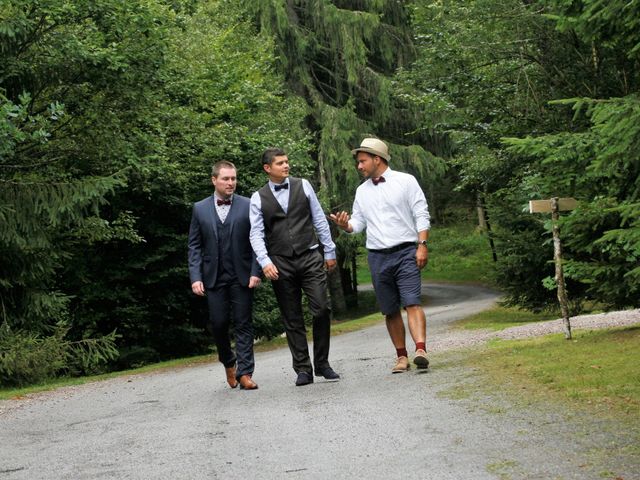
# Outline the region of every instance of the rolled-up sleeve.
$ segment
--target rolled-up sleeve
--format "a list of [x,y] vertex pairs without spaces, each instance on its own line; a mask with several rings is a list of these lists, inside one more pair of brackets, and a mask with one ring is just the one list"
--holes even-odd
[[430,229],[430,216],[427,203],[426,198],[416,179],[413,177],[409,177],[410,179],[409,185],[412,192],[412,199],[411,210],[413,214],[417,232],[428,230]]

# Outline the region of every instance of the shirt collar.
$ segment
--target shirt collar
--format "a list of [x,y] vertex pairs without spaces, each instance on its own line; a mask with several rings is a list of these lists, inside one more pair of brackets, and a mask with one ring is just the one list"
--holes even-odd
[[[392,176],[394,172],[391,168],[387,166],[387,169],[379,176],[384,177],[387,179],[391,176]],[[371,176],[369,179],[368,177],[368,184],[369,182],[372,186],[373,184]]]
[[291,177],[286,177],[284,181],[283,182],[278,184],[273,182],[274,181],[269,180],[269,186],[272,191],[276,190],[275,189],[274,187],[277,185],[289,184],[289,178]]

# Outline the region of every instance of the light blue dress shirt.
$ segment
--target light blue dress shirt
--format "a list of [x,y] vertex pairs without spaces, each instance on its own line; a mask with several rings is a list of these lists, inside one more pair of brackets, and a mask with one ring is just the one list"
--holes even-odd
[[[317,236],[324,249],[324,256],[325,260],[331,260],[336,259],[335,245],[331,237],[329,225],[323,210],[311,185],[306,179],[301,179],[304,192],[309,201],[313,225]],[[250,241],[259,263],[263,268],[269,264],[273,263],[268,255],[265,241],[264,222],[263,214],[261,208],[261,200],[259,192],[254,192],[251,198],[250,209],[250,220],[251,224],[250,237]],[[287,214],[290,188],[282,189],[276,192],[274,182],[268,181],[269,187],[285,213]],[[284,183],[289,183],[289,178],[286,178]],[[317,244],[310,248],[318,248]]]

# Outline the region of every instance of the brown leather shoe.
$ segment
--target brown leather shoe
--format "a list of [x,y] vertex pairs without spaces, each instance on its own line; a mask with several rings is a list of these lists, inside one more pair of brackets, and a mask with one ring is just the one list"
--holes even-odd
[[417,349],[419,350],[416,350],[415,355],[413,362],[419,370],[420,369],[424,369],[428,368],[429,364],[425,351],[421,349]]
[[250,375],[243,375],[239,378],[240,388],[243,389],[250,390],[257,389],[258,385],[253,381]]
[[238,386],[238,382],[236,378],[236,367],[234,366],[232,367],[225,367],[226,377],[228,383],[231,388],[235,388]]
[[407,357],[405,356],[401,356],[396,358],[396,363],[392,370],[392,373],[400,373],[408,371],[410,368],[409,362]]

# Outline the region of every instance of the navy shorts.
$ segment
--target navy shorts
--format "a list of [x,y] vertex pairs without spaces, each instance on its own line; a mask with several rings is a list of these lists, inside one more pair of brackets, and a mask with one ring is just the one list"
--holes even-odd
[[392,253],[382,253],[374,251],[368,251],[368,261],[372,278],[372,282],[381,311],[385,315],[391,315],[408,306],[421,304],[421,280],[420,271],[416,262],[416,245],[408,245],[407,247]]

